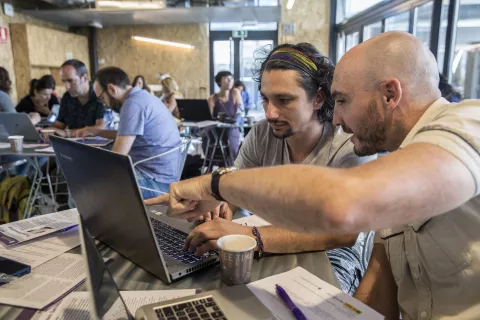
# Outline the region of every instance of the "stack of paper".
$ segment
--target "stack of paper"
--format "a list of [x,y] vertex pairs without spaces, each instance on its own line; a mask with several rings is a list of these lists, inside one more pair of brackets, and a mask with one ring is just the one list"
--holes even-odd
[[281,299],[277,296],[275,286],[277,284],[283,287],[289,296],[295,304],[309,320],[316,319],[321,320],[325,319],[334,320],[375,320],[385,319],[379,313],[338,289],[322,280],[300,267],[298,267],[290,271],[270,277],[248,284],[249,288],[275,316],[277,319],[286,320],[295,320],[294,316]]
[[36,309],[41,309],[46,307],[60,299],[70,292],[77,288],[86,279],[86,267],[84,259],[81,255],[65,253],[33,269],[31,273],[0,287],[0,303]]
[[43,215],[6,224],[0,226],[0,242],[8,246],[15,245],[59,231],[70,228],[78,224],[79,216],[77,209],[73,209],[64,211]]

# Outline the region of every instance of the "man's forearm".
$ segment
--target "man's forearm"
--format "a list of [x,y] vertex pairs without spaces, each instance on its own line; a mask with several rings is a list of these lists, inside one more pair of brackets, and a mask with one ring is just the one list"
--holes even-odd
[[273,226],[266,226],[264,227],[260,227],[259,230],[264,246],[264,251],[272,253],[290,253],[325,250],[344,247],[350,247],[354,245],[358,235],[327,235],[303,234],[293,232]]
[[397,288],[386,254],[383,244],[375,244],[372,253],[368,268],[356,291],[354,297],[377,311],[383,315],[389,320],[395,320],[399,319],[399,310],[397,298]]
[[228,202],[251,211],[275,225],[298,232],[345,234],[396,226],[441,214],[459,206],[472,197],[475,189],[474,181],[471,174],[465,166],[452,155],[438,147],[425,143],[418,143],[361,166],[348,169],[336,169],[302,165],[293,165],[242,170],[223,175],[220,180],[220,194]]

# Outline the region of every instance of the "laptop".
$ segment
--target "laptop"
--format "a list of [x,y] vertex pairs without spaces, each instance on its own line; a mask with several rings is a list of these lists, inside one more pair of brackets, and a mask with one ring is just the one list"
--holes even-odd
[[190,122],[194,122],[209,121],[216,120],[212,116],[207,100],[201,99],[178,99],[177,103],[181,117],[182,117],[183,121]]
[[218,264],[219,259],[217,254],[212,252],[196,258],[193,254],[183,251],[184,242],[194,225],[183,220],[172,218],[165,215],[166,207],[162,206],[149,207],[148,211],[143,202],[130,157],[102,149],[86,145],[51,135],[50,139],[57,159],[66,179],[68,186],[79,212],[93,236],[166,283],[170,283],[189,274],[206,267]]
[[48,127],[53,125],[57,119],[58,117],[60,106],[59,104],[55,104],[57,105],[53,105],[51,110],[48,116],[43,118],[42,119],[38,124],[37,122],[37,126],[44,127]]
[[[275,319],[272,314],[245,285],[233,287],[228,287],[191,296],[142,306],[136,311],[135,319],[149,320],[168,319],[182,319],[186,320],[213,319],[219,320],[230,319],[255,320],[260,319]],[[97,248],[93,239],[81,216],[80,217],[79,228],[82,245],[82,253],[87,265],[87,286],[92,304],[91,319],[133,319],[110,272]]]
[[5,113],[1,112],[0,115],[0,140],[4,141],[8,141],[8,136],[19,135],[24,136],[24,142],[39,142],[43,140],[40,135],[37,131],[30,118],[28,114],[24,113]]

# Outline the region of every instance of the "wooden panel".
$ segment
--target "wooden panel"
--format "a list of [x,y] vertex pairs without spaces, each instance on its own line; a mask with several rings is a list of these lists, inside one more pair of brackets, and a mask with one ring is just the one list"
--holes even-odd
[[51,29],[33,25],[27,25],[27,33],[30,55],[29,55],[31,64],[37,66],[45,66],[58,67],[67,59],[67,55],[71,54],[73,58],[81,60],[88,66],[90,65],[88,49],[88,38],[84,36]]
[[[330,0],[306,0],[296,1],[292,9],[290,10],[286,9],[287,0],[280,0],[282,8],[282,16],[279,28],[279,43],[294,43],[307,42],[313,44],[323,55],[328,56],[329,51],[330,9]],[[286,36],[282,35],[281,23],[292,23],[295,24],[295,36]]]
[[[14,59],[15,71],[14,75],[16,79],[16,90],[19,100],[29,93],[29,85],[31,78],[30,69],[29,54],[29,50],[27,40],[27,29],[25,24],[11,24],[12,42],[12,47]],[[12,74],[9,75],[12,77]]]
[[[147,83],[160,83],[156,77],[157,73],[169,73],[178,83],[181,92],[188,98],[205,98],[207,91],[199,89],[203,87],[208,88],[209,78],[209,52],[208,25],[192,24],[188,25],[149,26],[133,27],[115,27],[98,30],[97,41],[99,61],[104,59],[104,64],[99,65],[99,69],[108,66],[118,66],[127,72],[132,80],[136,75],[141,74],[145,76]],[[195,49],[185,49],[136,41],[130,38],[134,35],[194,45]]]

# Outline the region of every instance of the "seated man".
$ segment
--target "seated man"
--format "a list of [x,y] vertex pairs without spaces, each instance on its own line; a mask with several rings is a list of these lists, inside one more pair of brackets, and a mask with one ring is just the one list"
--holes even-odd
[[61,100],[60,110],[57,120],[50,129],[55,129],[56,134],[63,137],[67,136],[65,129],[68,127],[72,132],[72,136],[76,136],[77,130],[86,127],[93,127],[96,129],[104,129],[104,119],[105,107],[103,103],[98,100],[88,79],[88,72],[84,63],[78,60],[73,59],[67,61],[61,66],[60,73],[61,78],[67,90]]
[[[246,137],[235,163],[236,168],[253,168],[294,163],[343,168],[355,166],[371,160],[376,157],[359,157],[355,155],[349,135],[339,130],[331,123],[334,103],[330,91],[333,76],[334,66],[330,60],[322,55],[310,44],[303,43],[296,45],[283,44],[274,49],[263,62],[259,71],[259,86],[267,119],[258,123]],[[326,251],[343,290],[348,293],[353,294],[365,270],[361,262],[364,246],[360,241],[356,244],[357,234],[342,236],[323,234],[319,235],[295,233],[274,226],[258,227],[266,252],[279,253],[326,250],[336,248],[342,248]],[[193,230],[187,241],[187,249],[199,255],[216,247],[216,239],[227,234],[243,234],[252,235],[252,228],[244,226],[222,219],[215,219],[199,226]],[[221,215],[230,220],[235,207],[231,210],[224,206],[228,211]]]
[[142,189],[142,196],[146,199],[168,192],[170,183],[178,181],[180,175],[181,145],[180,135],[173,117],[161,100],[148,92],[138,87],[132,87],[128,75],[121,69],[114,67],[101,69],[97,74],[93,85],[96,96],[120,116],[118,131],[110,130],[103,130],[93,127],[88,127],[78,132],[78,136],[95,135],[101,136],[115,140],[112,151],[131,156],[134,163],[156,156],[176,148],[179,149],[163,156],[140,163],[135,167],[138,182],[141,187],[161,191],[158,192]]

